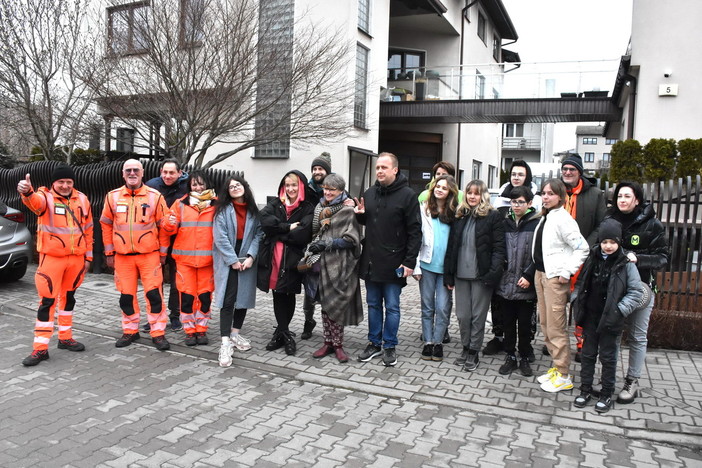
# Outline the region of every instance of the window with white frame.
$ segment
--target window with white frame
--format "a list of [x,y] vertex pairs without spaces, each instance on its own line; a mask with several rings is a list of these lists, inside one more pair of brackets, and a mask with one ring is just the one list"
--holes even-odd
[[293,53],[294,0],[270,0],[260,3],[259,12],[259,23],[267,26],[267,33],[259,40],[259,54],[275,53],[279,58],[274,69],[269,70],[258,79],[258,88],[256,96],[256,105],[260,112],[255,121],[255,138],[263,143],[255,147],[254,158],[290,158],[291,109],[292,103],[292,97],[287,93],[281,95],[280,86],[280,75],[292,73],[293,64]]
[[497,169],[495,166],[489,165],[488,168],[488,178],[487,182],[488,188],[495,188],[495,182],[497,178]]
[[597,138],[591,137],[584,137],[583,140],[583,145],[596,145],[597,143]]
[[205,0],[180,0],[180,43],[181,47],[187,47],[200,45],[205,36],[204,28]]
[[486,81],[485,76],[481,74],[479,70],[476,69],[476,79],[475,86],[476,84],[475,95],[475,99],[485,99],[485,87]]
[[478,16],[477,33],[478,37],[486,44],[487,44],[486,39],[486,19],[482,12],[479,12]]
[[134,152],[134,142],[135,130],[131,128],[116,128],[116,150],[120,152]]
[[472,179],[474,180],[478,180],[481,178],[481,174],[482,162],[481,162],[477,160],[473,160],[472,165]]
[[524,137],[524,123],[511,123],[503,125],[504,131],[504,137]]
[[366,118],[367,110],[367,86],[369,50],[361,45],[357,43],[356,66],[355,93],[354,100],[354,127],[367,128]]
[[143,53],[148,50],[148,24],[150,5],[149,1],[144,1],[111,7],[107,9],[108,47],[108,53],[111,55],[126,55]]
[[358,29],[366,33],[370,33],[370,14],[371,8],[370,4],[371,0],[358,0]]
[[585,152],[584,155],[584,162],[594,162],[595,158],[595,153],[593,152]]
[[610,160],[610,153],[603,153],[602,158],[603,161],[605,162],[609,162]]

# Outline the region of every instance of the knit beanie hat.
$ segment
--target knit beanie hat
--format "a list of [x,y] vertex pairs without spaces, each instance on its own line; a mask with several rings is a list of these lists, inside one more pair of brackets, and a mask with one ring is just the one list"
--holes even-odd
[[73,169],[69,166],[65,164],[60,164],[62,165],[57,166],[52,173],[51,178],[52,185],[55,181],[63,179],[70,179],[75,181],[75,175]]
[[311,168],[315,166],[320,166],[326,171],[327,175],[332,173],[331,166],[331,155],[327,152],[323,152],[321,155],[317,157],[312,161]]
[[622,228],[620,223],[612,218],[607,218],[603,220],[599,227],[598,234],[598,242],[601,242],[607,239],[614,240],[617,244],[621,245],[622,241]]
[[573,153],[568,155],[568,157],[563,160],[561,167],[565,165],[570,165],[575,167],[579,172],[581,176],[584,170],[582,158],[579,154]]

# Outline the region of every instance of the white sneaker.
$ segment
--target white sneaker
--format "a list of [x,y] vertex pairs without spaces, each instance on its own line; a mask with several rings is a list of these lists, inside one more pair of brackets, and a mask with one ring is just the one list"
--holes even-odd
[[554,367],[549,369],[546,373],[540,376],[536,379],[538,383],[542,384],[551,380],[555,373],[557,373],[557,369],[558,368]]
[[228,343],[222,343],[220,348],[219,355],[219,365],[222,367],[228,367],[233,363],[232,355],[233,351],[233,347],[231,343],[227,342]]
[[562,375],[560,372],[556,371],[553,378],[546,382],[541,385],[541,389],[547,392],[551,393],[555,393],[564,390],[569,390],[573,388],[572,380],[570,375]]
[[240,351],[246,351],[252,348],[250,341],[244,337],[240,334],[237,334],[230,337],[233,346]]

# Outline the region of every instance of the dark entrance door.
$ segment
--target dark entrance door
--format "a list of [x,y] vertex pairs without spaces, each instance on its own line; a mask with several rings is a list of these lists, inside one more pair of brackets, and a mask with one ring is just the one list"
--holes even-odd
[[441,160],[443,136],[439,134],[400,131],[392,130],[381,130],[379,141],[379,152],[389,152],[395,154],[398,158],[401,172],[409,179],[410,186],[418,193],[425,189],[427,184],[431,179],[432,166]]

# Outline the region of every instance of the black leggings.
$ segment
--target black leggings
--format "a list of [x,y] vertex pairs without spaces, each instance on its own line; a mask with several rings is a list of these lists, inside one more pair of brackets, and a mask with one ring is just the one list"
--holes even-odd
[[234,309],[235,304],[238,291],[238,271],[230,268],[222,307],[220,311],[220,333],[222,337],[229,337],[232,329],[241,329],[246,315],[247,309]]
[[294,314],[296,303],[296,295],[293,293],[284,293],[273,291],[273,302],[275,318],[276,318],[278,331],[288,331],[288,328]]

